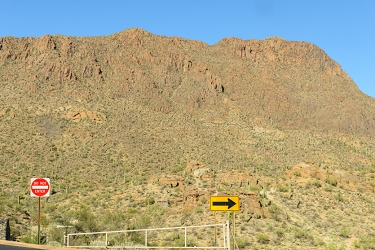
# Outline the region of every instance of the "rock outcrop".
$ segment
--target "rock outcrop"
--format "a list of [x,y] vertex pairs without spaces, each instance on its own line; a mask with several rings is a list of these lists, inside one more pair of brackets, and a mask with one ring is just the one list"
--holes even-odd
[[[158,36],[140,29],[131,29],[106,37],[95,37],[83,38],[46,35],[40,38],[20,38],[6,37],[0,39],[0,66],[2,67],[0,79],[4,88],[16,88],[21,96],[44,93],[54,96],[76,97],[86,100],[109,98],[134,98],[141,104],[157,112],[165,114],[187,112],[196,112],[207,108],[214,112],[225,114],[232,108],[235,100],[236,110],[255,119],[266,119],[284,128],[303,128],[367,134],[375,134],[375,119],[371,110],[375,109],[374,100],[362,94],[355,84],[334,60],[318,47],[308,42],[294,42],[275,37],[263,40],[243,40],[235,38],[227,38],[212,46],[196,41]],[[231,100],[231,107],[222,99]],[[27,84],[16,84],[25,80]],[[6,96],[12,94],[5,91]]]

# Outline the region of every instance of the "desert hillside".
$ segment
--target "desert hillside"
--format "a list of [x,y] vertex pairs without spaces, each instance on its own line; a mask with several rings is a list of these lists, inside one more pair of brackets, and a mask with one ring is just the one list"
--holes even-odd
[[[363,94],[340,66],[322,50],[311,43],[287,41],[277,37],[259,40],[224,39],[212,46],[199,41],[155,35],[140,29],[129,29],[109,36],[89,37],[44,36],[40,38],[0,37],[0,217],[10,218],[13,238],[34,243],[38,200],[29,196],[30,177],[50,177],[53,191],[49,199],[43,199],[43,234],[48,244],[62,244],[62,232],[56,225],[70,225],[73,232],[113,230],[159,226],[193,225],[213,222],[213,213],[209,211],[210,195],[240,195],[242,208],[237,217],[237,241],[242,249],[319,249],[332,246],[370,249],[375,246],[374,229],[375,151],[375,99]],[[179,245],[175,234],[155,241],[155,245]],[[202,231],[191,237],[192,246],[212,239]],[[229,215],[221,213],[218,220],[225,221]],[[120,240],[113,238],[113,245]]]

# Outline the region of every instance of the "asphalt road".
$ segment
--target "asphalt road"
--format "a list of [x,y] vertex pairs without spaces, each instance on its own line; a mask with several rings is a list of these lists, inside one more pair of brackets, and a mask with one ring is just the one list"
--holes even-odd
[[[31,248],[27,247],[15,246],[4,245],[0,244],[0,249],[3,250],[36,250],[39,248]],[[41,249],[40,247],[39,249]]]
[[8,241],[0,240],[0,250],[66,250],[69,248],[62,248],[44,245],[40,245],[21,243],[20,242]]

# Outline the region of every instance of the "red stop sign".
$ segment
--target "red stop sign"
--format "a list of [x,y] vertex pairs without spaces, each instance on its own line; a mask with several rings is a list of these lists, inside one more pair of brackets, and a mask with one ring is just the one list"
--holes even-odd
[[44,197],[49,196],[50,192],[50,179],[48,178],[31,178],[30,192],[31,196],[42,197]]

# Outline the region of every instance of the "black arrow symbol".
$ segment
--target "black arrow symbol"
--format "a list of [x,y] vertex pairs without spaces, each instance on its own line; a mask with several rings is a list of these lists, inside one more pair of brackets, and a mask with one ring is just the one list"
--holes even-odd
[[213,204],[211,205],[216,206],[228,206],[228,209],[232,208],[235,204],[236,206],[236,204],[233,200],[232,201],[229,197],[227,202],[213,202]]

